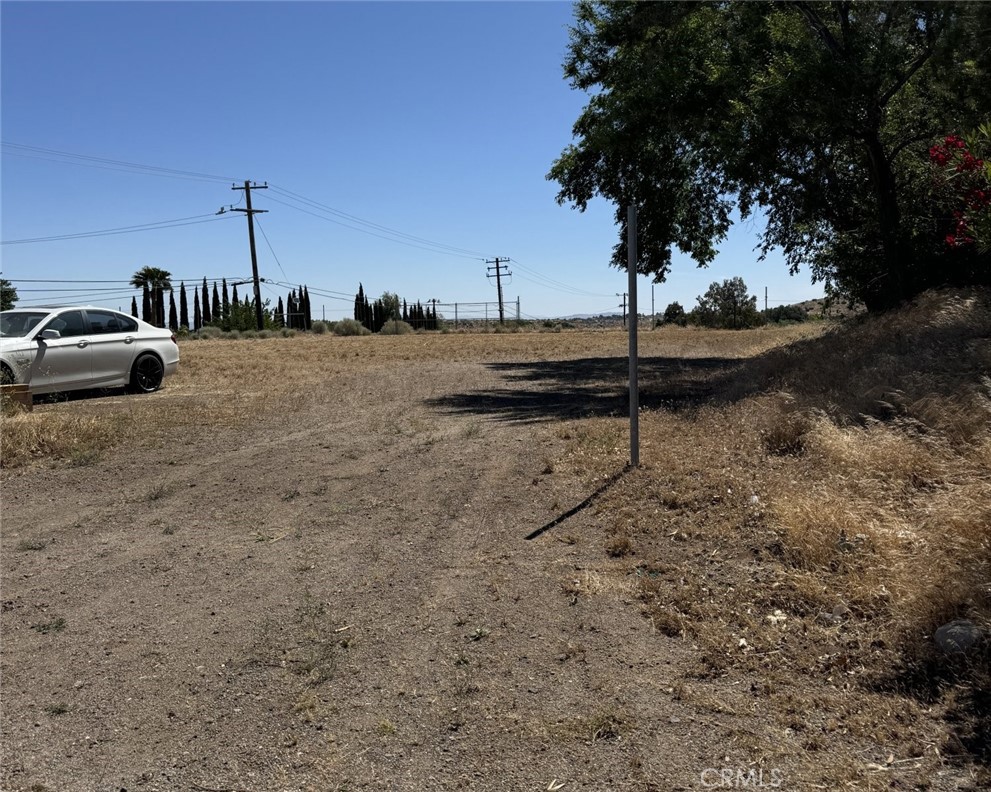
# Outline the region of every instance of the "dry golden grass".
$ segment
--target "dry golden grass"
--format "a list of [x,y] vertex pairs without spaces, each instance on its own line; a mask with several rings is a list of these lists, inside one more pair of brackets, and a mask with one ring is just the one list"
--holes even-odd
[[38,461],[63,460],[74,465],[84,465],[96,461],[106,451],[132,431],[132,425],[128,417],[119,415],[98,417],[74,415],[67,413],[45,413],[40,412],[20,412],[0,418],[0,458],[4,467],[16,467]]
[[[671,390],[672,406],[643,413],[641,469],[627,472],[591,506],[602,563],[561,580],[561,595],[576,602],[633,590],[655,630],[696,649],[675,697],[703,714],[730,718],[753,717],[758,729],[741,732],[733,749],[772,763],[784,757],[803,766],[787,779],[796,787],[888,789],[897,769],[900,788],[922,787],[954,756],[976,756],[975,785],[991,756],[991,688],[985,655],[963,660],[939,655],[930,636],[941,623],[960,617],[991,627],[991,343],[991,297],[985,292],[929,294],[905,311],[836,326],[809,325],[741,332],[670,328],[641,334],[641,356],[674,362],[645,384],[645,398],[658,389]],[[349,399],[369,399],[367,373],[402,368],[411,377],[429,376],[430,366],[577,360],[624,357],[627,337],[618,331],[556,333],[469,334],[342,337],[331,336],[183,342],[181,372],[158,394],[39,405],[35,412],[2,419],[2,462],[5,467],[54,460],[79,461],[128,438],[165,438],[180,428],[246,426],[316,403],[346,410]],[[544,464],[556,476],[571,476],[594,490],[624,467],[628,455],[625,418],[598,417],[562,422],[557,431],[569,452]],[[443,415],[399,420],[385,401],[372,431],[396,435],[441,432]],[[588,740],[624,733],[619,719],[580,723]],[[479,433],[477,418],[461,432]]]
[[[425,333],[397,336],[340,337],[327,334],[301,334],[291,338],[190,340],[181,341],[179,373],[166,381],[164,391],[148,396],[115,395],[96,400],[39,403],[33,413],[5,415],[0,421],[0,466],[14,467],[32,463],[85,461],[121,442],[140,437],[144,443],[170,436],[180,427],[210,426],[241,427],[277,412],[292,413],[311,400],[348,399],[349,377],[380,367],[407,367],[411,376],[418,376],[418,367],[429,363],[539,361],[626,355],[627,336],[619,331],[568,332],[556,333],[453,334]],[[746,357],[792,339],[816,335],[821,325],[776,329],[767,328],[746,333],[726,331],[705,332],[694,328],[672,328],[641,334],[641,355]]]
[[[835,785],[862,760],[836,743],[836,733],[847,734],[862,751],[865,741],[883,755],[920,756],[913,779],[921,783],[936,771],[948,752],[990,758],[991,686],[985,653],[962,659],[939,654],[931,637],[938,626],[961,617],[991,629],[991,408],[988,385],[991,295],[952,293],[926,295],[919,303],[895,314],[837,327],[820,337],[773,349],[745,362],[734,381],[713,382],[712,402],[693,410],[646,412],[641,421],[643,469],[631,472],[596,505],[637,546],[637,558],[625,563],[636,575],[645,612],[659,633],[683,638],[700,648],[696,679],[775,679],[796,701],[802,719],[834,725],[796,731],[780,701],[753,705],[773,723],[796,733],[784,743],[792,751],[828,742],[836,766],[824,780]],[[575,467],[615,471],[625,460],[625,422],[605,419],[570,428]],[[866,769],[854,781],[871,786]],[[946,715],[950,728],[931,715]]]

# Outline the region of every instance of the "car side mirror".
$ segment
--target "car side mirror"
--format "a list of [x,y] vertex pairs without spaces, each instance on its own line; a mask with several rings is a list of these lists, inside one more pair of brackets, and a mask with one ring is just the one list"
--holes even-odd
[[62,337],[59,331],[52,329],[44,329],[40,334],[39,339],[58,339]]

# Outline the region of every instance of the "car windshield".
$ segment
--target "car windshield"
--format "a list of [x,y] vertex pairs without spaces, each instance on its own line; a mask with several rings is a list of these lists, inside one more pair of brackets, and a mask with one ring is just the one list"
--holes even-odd
[[50,314],[45,311],[33,312],[25,311],[9,311],[0,313],[0,337],[24,337],[33,331],[41,321]]

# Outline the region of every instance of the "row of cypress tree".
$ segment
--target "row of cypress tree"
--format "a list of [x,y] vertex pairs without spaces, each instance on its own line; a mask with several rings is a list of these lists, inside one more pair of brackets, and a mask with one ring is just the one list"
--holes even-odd
[[[149,323],[161,327],[167,326],[176,333],[182,328],[195,332],[212,325],[226,331],[237,330],[255,330],[257,324],[254,300],[249,296],[240,299],[235,283],[230,292],[225,278],[219,286],[215,280],[212,285],[212,294],[205,277],[200,288],[193,288],[193,313],[190,321],[188,296],[184,283],[180,283],[178,310],[176,305],[175,290],[169,288],[168,317],[166,325],[164,290],[160,287],[152,289],[143,286],[140,318]],[[267,329],[290,328],[308,331],[313,327],[308,289],[305,285],[288,293],[285,305],[280,295],[276,308],[271,309],[269,299],[263,302],[263,323]],[[136,319],[139,315],[136,298],[132,298],[131,313]]]
[[382,297],[370,302],[363,289],[363,285],[359,282],[359,289],[354,300],[354,319],[374,333],[379,332],[387,321],[402,320],[416,329],[435,330],[439,329],[439,323],[435,305],[432,307],[428,304],[425,308],[419,301],[414,305],[408,305],[405,299],[401,301],[397,295],[387,292]]

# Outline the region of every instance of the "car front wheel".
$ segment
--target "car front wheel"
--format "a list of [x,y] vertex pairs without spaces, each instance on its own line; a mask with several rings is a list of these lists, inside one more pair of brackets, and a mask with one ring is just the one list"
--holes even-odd
[[139,357],[133,365],[130,382],[130,389],[137,393],[150,393],[158,390],[161,385],[164,375],[164,368],[162,363],[155,355],[146,354]]

